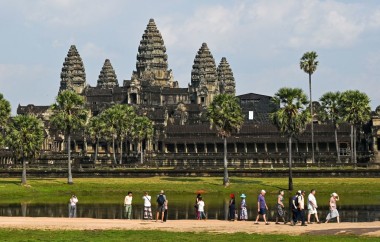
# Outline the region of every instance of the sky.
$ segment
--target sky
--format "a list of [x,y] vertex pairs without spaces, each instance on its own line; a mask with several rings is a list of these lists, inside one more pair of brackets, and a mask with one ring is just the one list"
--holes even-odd
[[233,71],[236,83],[236,94],[255,93],[272,96],[282,87],[298,87],[308,93],[308,76],[299,67],[299,60],[306,51],[317,51],[319,64],[312,78],[312,100],[317,100],[328,91],[358,90],[364,92],[370,97],[373,111],[380,103],[379,85],[380,80],[380,1],[372,0],[361,1],[339,0],[260,0],[256,1],[172,0],[149,1],[109,0],[0,0],[0,91],[12,106],[12,114],[15,114],[18,104],[52,105],[58,93],[62,66],[71,44],[75,45],[84,62],[87,84],[95,86],[105,59],[110,59],[115,70],[120,84],[129,79],[136,68],[136,59],[139,43],[150,18],[154,19],[164,41],[167,50],[169,67],[181,87],[187,87],[190,82],[192,65],[196,54],[203,42],[207,43],[217,65],[222,57],[226,57]]

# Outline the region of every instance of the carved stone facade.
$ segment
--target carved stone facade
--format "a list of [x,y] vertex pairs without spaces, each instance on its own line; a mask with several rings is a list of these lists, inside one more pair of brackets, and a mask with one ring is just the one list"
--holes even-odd
[[74,44],[70,48],[66,58],[63,64],[61,75],[60,91],[68,89],[76,91],[78,93],[82,93],[86,85],[86,76],[84,67],[83,62]]

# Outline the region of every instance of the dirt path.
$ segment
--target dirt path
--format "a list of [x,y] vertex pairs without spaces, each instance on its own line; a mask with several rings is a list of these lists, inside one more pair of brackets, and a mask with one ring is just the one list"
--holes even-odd
[[242,232],[251,233],[258,233],[262,234],[271,233],[297,235],[306,233],[309,234],[349,234],[364,235],[380,237],[380,221],[375,222],[357,223],[345,223],[311,224],[306,227],[285,225],[282,224],[278,225],[272,223],[266,226],[263,222],[256,226],[252,221],[246,222],[239,221],[233,222],[214,220],[203,221],[189,220],[172,220],[165,223],[152,221],[134,220],[106,219],[78,218],[71,219],[67,218],[27,217],[0,217],[0,228],[27,229],[73,230],[160,230],[180,232],[203,232],[226,233]]

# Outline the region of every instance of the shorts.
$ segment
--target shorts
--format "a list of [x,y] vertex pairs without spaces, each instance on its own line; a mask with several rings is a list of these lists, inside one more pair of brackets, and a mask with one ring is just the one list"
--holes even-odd
[[317,214],[317,212],[316,208],[312,208],[314,209],[308,209],[308,214]]
[[266,208],[260,208],[259,214],[264,215],[265,215],[267,211]]
[[158,205],[157,210],[157,212],[165,212],[165,206],[163,205]]

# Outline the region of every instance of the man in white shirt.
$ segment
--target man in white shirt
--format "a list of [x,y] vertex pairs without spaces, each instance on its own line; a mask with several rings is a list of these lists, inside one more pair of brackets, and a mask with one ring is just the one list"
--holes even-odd
[[144,196],[142,198],[144,201],[144,219],[148,219],[152,220],[152,216],[151,203],[151,196],[148,195],[148,192],[145,192]]
[[312,214],[314,214],[316,219],[317,223],[320,223],[317,212],[317,202],[315,196],[316,191],[313,188],[308,196],[308,215],[307,220],[308,224],[311,224],[312,222],[310,220]]
[[125,198],[124,203],[126,215],[127,219],[131,220],[132,208],[132,192],[129,191],[127,196]]
[[206,216],[204,210],[205,203],[204,202],[201,196],[200,198],[199,196],[198,200],[199,200],[197,204],[198,204],[198,211],[200,215],[199,214],[200,221],[203,217],[206,221]]
[[77,197],[74,195],[72,195],[71,199],[70,197],[69,206],[69,218],[73,218],[76,217],[76,204],[78,201]]

